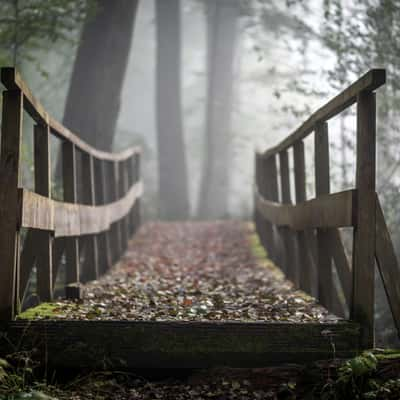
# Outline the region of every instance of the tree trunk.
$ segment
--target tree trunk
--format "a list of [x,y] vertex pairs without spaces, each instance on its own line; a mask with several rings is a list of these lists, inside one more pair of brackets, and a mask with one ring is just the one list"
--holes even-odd
[[180,11],[180,0],[156,0],[157,51],[157,104],[158,157],[159,163],[159,204],[161,218],[172,220],[183,219],[187,218],[189,211],[188,186],[182,122],[180,66],[181,62]]
[[65,110],[63,124],[78,134],[85,141],[101,150],[110,151],[112,148],[120,106],[120,96],[132,41],[134,23],[138,4],[138,0],[120,0],[116,1],[104,0],[98,0],[96,15],[88,20],[84,26],[72,74]]
[[208,28],[208,82],[206,128],[205,141],[204,164],[199,203],[199,217],[204,218],[220,218],[227,215],[227,201],[230,160],[231,123],[234,59],[236,43],[237,23],[239,12],[239,6],[237,1],[227,0],[221,0],[215,1],[207,0]]

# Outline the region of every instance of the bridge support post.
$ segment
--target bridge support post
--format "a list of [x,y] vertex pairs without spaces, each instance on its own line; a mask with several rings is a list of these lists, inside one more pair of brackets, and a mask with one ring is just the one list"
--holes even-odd
[[20,172],[20,164],[22,133],[23,109],[23,93],[18,89],[3,92],[3,105],[2,114],[0,168],[0,219],[1,223],[0,242],[0,257],[1,269],[0,292],[0,320],[9,320],[13,319],[18,311],[19,305],[19,263],[20,255],[19,222],[20,212],[18,188]]
[[374,346],[374,288],[375,266],[376,230],[376,216],[375,212],[376,204],[375,186],[376,172],[376,112],[375,93],[367,91],[363,91],[357,96],[357,134],[356,197],[355,217],[356,225],[354,229],[353,248],[353,280],[352,301],[350,313],[350,318],[360,323],[361,327],[361,345],[365,348],[370,348]]

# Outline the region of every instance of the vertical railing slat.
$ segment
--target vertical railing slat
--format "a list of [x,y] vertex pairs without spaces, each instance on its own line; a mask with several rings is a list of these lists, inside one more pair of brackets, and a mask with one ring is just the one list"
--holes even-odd
[[[84,235],[85,259],[82,266],[82,279],[84,283],[91,280],[97,279],[99,275],[98,256],[98,248],[97,235]],[[82,153],[82,166],[81,171],[82,175],[83,203],[89,205],[96,205],[96,199],[93,158],[89,153]]]
[[[53,296],[53,276],[52,278],[53,268],[52,263],[53,259],[52,255],[53,243],[53,233],[48,231],[35,230],[33,235],[34,239],[34,247],[37,254],[36,269],[37,267],[37,288],[40,301],[51,301]],[[34,163],[35,185],[35,191],[39,194],[46,197],[51,197],[51,169],[50,146],[50,131],[48,125],[36,125],[34,128]]]
[[[69,298],[76,298],[80,297],[80,290],[79,286],[80,274],[79,245],[78,237],[66,237],[64,240],[65,244],[66,266],[66,296]],[[64,201],[71,203],[76,203],[77,199],[76,152],[74,144],[65,140],[62,144],[62,157],[63,181]]]
[[[330,310],[332,310],[332,296],[333,290],[332,267],[332,262],[330,246],[330,240],[329,229],[321,228],[317,230],[317,254],[318,276],[318,298],[320,303]],[[330,193],[330,179],[329,148],[328,124],[325,122],[316,125],[314,134],[315,156],[315,186],[316,197]]]

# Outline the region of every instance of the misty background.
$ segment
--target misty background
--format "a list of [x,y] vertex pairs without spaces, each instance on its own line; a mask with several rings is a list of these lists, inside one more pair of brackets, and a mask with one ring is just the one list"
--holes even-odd
[[[0,0],[0,66],[16,65],[35,95],[50,113],[89,143],[105,150],[121,150],[130,145],[141,145],[143,149],[142,174],[145,190],[142,204],[143,220],[163,219],[171,220],[236,218],[250,221],[253,211],[253,174],[255,149],[265,150],[286,137],[317,108],[369,69],[380,67],[387,68],[388,84],[378,92],[378,190],[396,249],[400,256],[399,130],[400,0],[368,0],[361,2],[342,0],[116,0]],[[351,110],[329,121],[332,189],[336,191],[353,187],[355,172],[354,145],[356,121]],[[378,317],[382,340],[393,343],[395,336],[382,287],[377,290]],[[307,197],[314,197],[313,140],[312,136],[306,139]],[[31,185],[32,165],[31,134],[27,129],[24,144],[24,185]],[[343,236],[350,250],[350,235],[343,230]],[[56,171],[58,160],[52,160]]]

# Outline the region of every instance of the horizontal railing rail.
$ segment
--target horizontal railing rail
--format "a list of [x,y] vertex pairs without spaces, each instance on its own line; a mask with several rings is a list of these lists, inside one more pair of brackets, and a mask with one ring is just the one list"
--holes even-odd
[[[361,345],[366,348],[374,346],[374,318],[375,260],[380,272],[396,326],[400,333],[400,271],[391,240],[375,189],[376,171],[376,104],[374,91],[385,83],[385,70],[375,69],[370,71],[318,110],[289,136],[276,146],[263,152],[256,153],[255,172],[255,224],[261,242],[274,262],[281,266],[286,275],[296,286],[317,297],[325,307],[341,316],[347,316],[361,325]],[[329,140],[328,121],[354,104],[357,104],[356,161],[356,177],[354,189],[337,193],[331,193],[330,186]],[[306,200],[306,171],[304,139],[314,132],[315,199]],[[339,233],[339,227],[353,227],[353,247],[351,266]],[[290,177],[289,149],[293,150],[293,180]],[[292,181],[294,185],[295,199],[292,199]]]
[[[38,301],[52,301],[56,281],[62,266],[65,270],[65,293],[68,298],[80,297],[80,283],[96,279],[117,261],[126,248],[129,237],[134,234],[140,224],[140,199],[142,192],[142,184],[140,180],[140,148],[133,147],[119,153],[112,153],[101,151],[89,145],[49,115],[32,93],[15,68],[1,68],[1,80],[6,89],[3,93],[0,168],[0,218],[2,222],[0,234],[0,257],[2,269],[0,284],[0,319],[5,320],[13,319],[23,303],[34,266],[36,270],[36,289]],[[20,186],[22,158],[21,151],[24,111],[34,120],[33,144],[34,192]],[[62,200],[52,199],[51,134],[61,140],[62,180]]]

